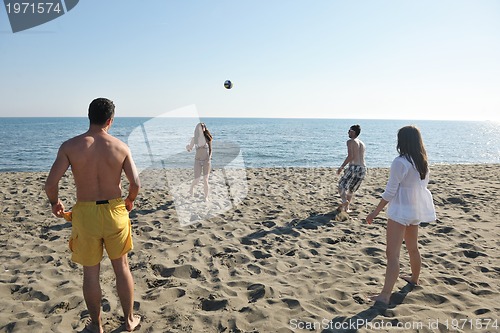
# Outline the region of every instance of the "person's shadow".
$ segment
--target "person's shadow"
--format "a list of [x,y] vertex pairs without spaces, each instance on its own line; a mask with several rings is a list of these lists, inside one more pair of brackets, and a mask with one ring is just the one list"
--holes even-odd
[[363,328],[369,328],[370,323],[378,316],[384,316],[387,309],[393,309],[398,305],[402,304],[408,293],[412,291],[416,286],[412,283],[408,283],[398,291],[392,294],[389,306],[381,302],[376,302],[367,309],[360,312],[348,318],[345,316],[338,316],[329,321],[327,325],[325,324],[321,333],[354,333]]
[[316,230],[322,226],[341,221],[349,220],[349,216],[344,212],[341,212],[338,208],[330,212],[324,213],[311,213],[310,216],[302,220],[294,219],[282,226],[278,226],[273,222],[266,222],[262,224],[273,229],[268,230],[260,229],[241,238],[241,244],[248,245],[254,244],[254,241],[265,237],[270,234],[281,235],[290,235],[296,237],[300,236],[299,230],[308,229]]

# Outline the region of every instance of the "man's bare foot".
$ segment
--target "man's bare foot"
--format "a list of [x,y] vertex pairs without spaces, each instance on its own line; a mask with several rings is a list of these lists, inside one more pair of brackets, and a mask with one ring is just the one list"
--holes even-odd
[[102,333],[104,332],[103,328],[98,325],[95,325],[90,319],[81,333]]
[[134,330],[140,326],[141,318],[139,315],[133,315],[133,316],[132,320],[127,320],[125,324],[126,330],[130,332],[134,331]]
[[344,201],[346,202],[342,202],[339,206],[339,210],[341,211],[350,212],[349,207],[350,202],[348,201]]
[[418,280],[416,281],[413,279],[411,275],[400,275],[399,277],[408,283],[414,286],[416,286],[420,285],[419,281]]

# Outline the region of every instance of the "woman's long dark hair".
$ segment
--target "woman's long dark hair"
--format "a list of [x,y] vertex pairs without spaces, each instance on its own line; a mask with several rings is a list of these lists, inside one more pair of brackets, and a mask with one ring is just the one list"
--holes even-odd
[[[199,124],[201,127],[206,141],[209,143],[211,142],[213,138],[211,134],[204,123],[199,123]],[[196,126],[194,135],[195,141],[196,142],[198,142],[199,136],[199,131],[197,131],[197,127]]]
[[400,156],[404,156],[409,162],[413,164],[419,173],[421,179],[425,179],[428,171],[428,165],[427,154],[423,142],[420,131],[414,126],[406,126],[401,128],[398,132],[398,136],[397,151],[399,152]]

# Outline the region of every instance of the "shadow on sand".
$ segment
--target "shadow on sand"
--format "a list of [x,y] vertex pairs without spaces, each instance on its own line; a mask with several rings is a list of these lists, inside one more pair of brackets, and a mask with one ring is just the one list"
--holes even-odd
[[290,235],[296,237],[300,236],[299,230],[306,229],[313,230],[336,221],[343,221],[349,219],[349,217],[345,212],[341,212],[337,209],[331,212],[323,214],[312,214],[308,217],[302,220],[294,219],[282,226],[276,227],[275,223],[271,221],[262,222],[262,225],[271,229],[267,230],[261,229],[241,238],[241,243],[248,245],[255,243],[252,241],[263,238],[270,234],[279,235]]
[[[376,302],[367,309],[360,312],[348,318],[344,316],[338,316],[334,318],[326,325],[324,325],[322,333],[353,333],[357,332],[361,329],[367,329],[370,331],[383,330],[391,326],[395,328],[399,321],[395,318],[386,315],[386,309],[393,309],[399,305],[402,304],[408,293],[417,287],[414,284],[408,283],[398,291],[392,294],[389,305],[380,302]],[[373,321],[379,316],[384,317],[380,319],[384,320],[384,326],[380,325],[381,320],[377,321]]]

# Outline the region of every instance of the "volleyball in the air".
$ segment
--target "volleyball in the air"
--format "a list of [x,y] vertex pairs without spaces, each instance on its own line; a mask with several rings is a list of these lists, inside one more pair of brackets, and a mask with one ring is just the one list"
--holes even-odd
[[227,89],[231,89],[233,85],[231,81],[230,80],[226,80],[224,83],[224,87]]

